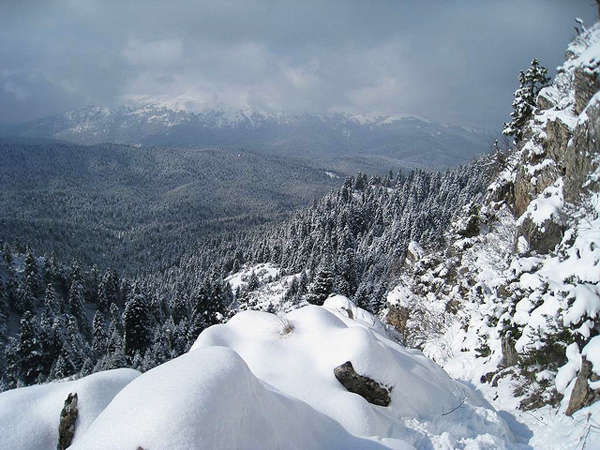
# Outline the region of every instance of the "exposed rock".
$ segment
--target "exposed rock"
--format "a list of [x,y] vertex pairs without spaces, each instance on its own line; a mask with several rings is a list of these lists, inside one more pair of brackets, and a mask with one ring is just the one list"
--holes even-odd
[[588,382],[592,374],[592,364],[583,357],[582,360],[582,365],[577,377],[574,388],[573,388],[566,413],[566,415],[570,416],[577,411],[584,407],[588,406],[600,398],[600,391],[595,391],[590,388]]
[[61,412],[59,426],[59,437],[57,446],[57,450],[65,450],[70,446],[75,432],[76,422],[78,414],[78,398],[77,393],[70,393],[64,403],[64,406]]
[[574,72],[575,100],[575,112],[577,115],[581,114],[588,104],[590,100],[594,95],[594,94],[600,90],[600,80],[596,72],[585,68],[576,68]]
[[543,141],[543,146],[547,153],[557,164],[561,163],[567,148],[570,139],[572,135],[572,130],[564,123],[559,119],[548,121],[545,128],[546,137]]
[[542,90],[538,96],[536,101],[537,109],[543,111],[548,110],[554,107],[555,105],[553,101],[550,97],[544,94],[546,93]]
[[385,407],[388,406],[391,400],[389,395],[392,389],[386,387],[367,377],[357,374],[353,367],[351,362],[349,361],[334,369],[334,374],[338,381],[349,391],[359,395],[372,404]]
[[502,360],[500,366],[504,368],[515,366],[518,362],[518,354],[515,348],[513,340],[509,336],[505,336],[501,338],[502,354]]
[[395,329],[402,337],[404,342],[406,341],[407,327],[408,321],[410,317],[410,312],[408,308],[401,306],[396,306],[388,303],[388,312],[386,316],[385,321]]
[[562,239],[565,227],[561,224],[551,219],[546,220],[541,226],[536,225],[528,216],[519,228],[519,230],[527,240],[530,250],[534,250],[541,254],[545,254],[553,250]]
[[457,229],[458,234],[464,237],[473,237],[478,235],[480,230],[479,225],[479,219],[478,215],[472,214],[468,219],[461,228]]
[[[589,173],[593,172],[593,162],[594,156],[600,154],[600,105],[597,104],[588,108],[586,112],[588,120],[577,126],[573,134],[572,145],[568,146],[566,151],[563,156],[565,169],[566,173],[564,191],[565,200],[572,203],[578,203],[582,192],[581,188]],[[589,188],[597,190],[598,186],[587,186]]]
[[544,165],[543,169],[537,171],[534,179],[524,165],[518,169],[515,183],[514,192],[515,199],[514,204],[515,217],[521,216],[527,209],[532,200],[536,198],[540,194],[549,186],[555,183],[561,172],[554,160],[550,160],[548,165]]

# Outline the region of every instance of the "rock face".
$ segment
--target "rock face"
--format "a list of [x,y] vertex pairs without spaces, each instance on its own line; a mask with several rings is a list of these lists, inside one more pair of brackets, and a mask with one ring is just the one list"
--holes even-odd
[[518,363],[518,354],[515,349],[514,343],[510,337],[506,336],[501,339],[502,349],[502,361],[500,365],[501,367],[506,368],[514,366]]
[[587,189],[599,189],[586,181],[597,165],[600,151],[600,101],[597,94],[600,90],[600,63],[594,58],[571,51],[566,55],[569,59],[556,77],[554,84],[541,90],[536,101],[536,109],[533,117],[524,130],[524,138],[517,149],[520,154],[520,162],[514,182],[514,199],[510,205],[517,218],[523,216],[520,232],[528,242],[530,250],[543,254],[550,253],[562,239],[564,228],[559,211],[547,220],[537,220],[533,222],[524,216],[530,204],[545,194],[545,190],[560,181],[565,204],[579,204],[583,192]]
[[70,446],[75,432],[76,422],[78,414],[78,399],[77,392],[73,394],[69,394],[65,401],[63,409],[61,412],[59,427],[59,438],[57,448],[57,450],[65,450]]
[[350,361],[348,361],[334,369],[334,374],[337,380],[349,391],[359,395],[372,404],[385,407],[390,404],[390,396],[391,388],[387,388],[367,377],[362,376],[356,373]]
[[527,218],[519,229],[528,241],[530,248],[540,253],[545,254],[553,250],[562,239],[565,227],[560,223],[555,220],[551,219],[546,220],[540,227]]
[[582,365],[577,377],[574,388],[573,388],[566,413],[566,415],[570,416],[575,412],[582,408],[590,405],[600,397],[600,392],[592,390],[589,386],[588,381],[593,375],[591,363],[583,357],[582,360]]
[[599,67],[597,62],[593,67],[587,68],[579,68],[575,69],[574,74],[575,98],[575,112],[578,116],[585,109],[590,100],[600,89],[600,80],[597,73],[593,71]]

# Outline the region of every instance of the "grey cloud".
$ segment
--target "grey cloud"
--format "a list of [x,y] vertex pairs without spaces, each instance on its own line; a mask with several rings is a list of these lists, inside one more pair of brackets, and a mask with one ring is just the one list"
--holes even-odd
[[497,129],[507,119],[518,70],[526,66],[534,55],[551,68],[561,63],[565,46],[573,35],[573,17],[580,16],[590,24],[594,19],[595,9],[589,0],[479,0],[392,1],[262,0],[207,1],[109,0],[30,0],[23,2],[2,2],[0,13],[0,121],[20,121],[91,104],[113,106],[124,101],[162,101],[197,109],[222,107],[323,112],[334,111],[420,114],[438,121]]

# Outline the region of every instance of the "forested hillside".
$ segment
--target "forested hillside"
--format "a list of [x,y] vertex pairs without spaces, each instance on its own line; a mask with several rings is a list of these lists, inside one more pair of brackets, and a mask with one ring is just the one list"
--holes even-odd
[[309,204],[343,181],[324,167],[290,158],[269,157],[241,149],[211,148],[172,148],[138,147],[108,144],[89,146],[80,146],[62,142],[19,139],[1,139],[0,144],[0,241],[11,243],[17,238],[23,245],[28,244],[40,254],[54,252],[62,262],[76,259],[87,266],[114,267],[129,274],[168,267],[176,263],[181,255],[218,232],[248,227],[282,217],[293,209]]
[[[263,306],[272,309],[295,308],[305,303],[322,304],[330,293],[339,292],[353,299],[359,306],[378,314],[385,306],[387,294],[403,265],[410,240],[419,240],[428,248],[437,248],[444,243],[444,230],[458,211],[470,201],[481,197],[490,175],[496,166],[495,156],[474,161],[471,165],[441,173],[415,172],[370,178],[363,174],[347,178],[341,188],[331,192],[312,206],[296,213],[287,221],[214,234],[188,247],[196,249],[180,254],[180,264],[163,270],[147,270],[146,274],[121,280],[114,270],[82,270],[77,262],[70,268],[62,267],[56,255],[37,259],[30,250],[18,245],[5,245],[3,266],[4,292],[5,341],[12,336],[6,351],[6,386],[26,384],[114,367],[150,368],[186,351],[202,329],[227,318],[235,310],[258,308],[252,291],[260,287],[260,279],[234,292],[224,280],[231,273],[256,264],[268,262],[277,265],[286,289],[283,301]],[[26,357],[32,338],[41,346],[45,361],[32,361]],[[70,334],[77,342],[65,348],[59,335],[69,323]],[[140,327],[134,349],[128,341],[128,326]],[[69,360],[70,367],[57,372],[56,365],[63,366]]]

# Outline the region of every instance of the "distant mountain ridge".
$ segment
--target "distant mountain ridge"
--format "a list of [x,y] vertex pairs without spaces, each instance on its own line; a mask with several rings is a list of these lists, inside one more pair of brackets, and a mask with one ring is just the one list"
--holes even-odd
[[114,109],[90,107],[3,129],[3,135],[50,138],[88,145],[108,142],[137,145],[185,146],[194,145],[240,147],[271,155],[315,158],[346,167],[349,173],[362,170],[380,171],[385,168],[418,168],[439,170],[465,163],[488,150],[490,144],[498,135],[493,132],[441,124],[415,116],[328,114],[301,114],[271,113],[241,110],[231,112],[217,111],[198,113],[158,105],[148,104],[140,107],[124,106]]

